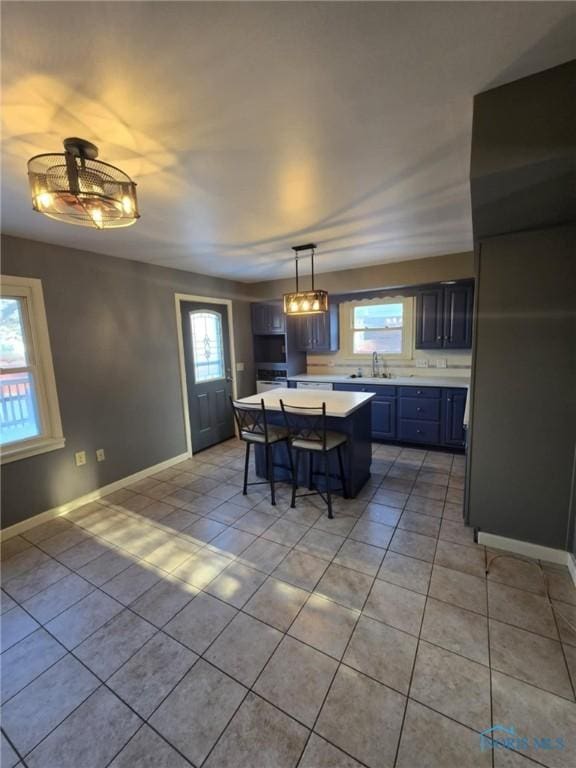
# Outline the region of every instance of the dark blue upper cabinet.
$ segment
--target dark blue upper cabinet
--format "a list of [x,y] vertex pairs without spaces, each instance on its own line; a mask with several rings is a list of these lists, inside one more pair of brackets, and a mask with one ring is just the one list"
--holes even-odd
[[445,286],[444,297],[444,347],[455,349],[469,349],[472,344],[472,331],[473,297],[474,290],[472,284],[457,284]]
[[252,305],[252,330],[254,334],[264,335],[271,334],[283,334],[285,331],[285,318],[282,305],[275,303],[256,303]]
[[456,447],[464,447],[465,443],[465,431],[463,422],[467,396],[467,390],[462,388],[460,389],[445,389],[443,392],[443,410],[444,414],[443,423],[444,432],[443,441],[445,445]]
[[441,286],[436,286],[418,291],[416,298],[416,349],[469,349],[472,344],[472,324],[474,287],[472,282],[467,282]]
[[416,298],[416,349],[435,349],[443,347],[443,304],[444,292],[442,286],[432,288],[419,291]]
[[296,325],[296,335],[297,350],[315,353],[335,352],[339,349],[338,305],[331,305],[326,313],[296,317],[292,320]]

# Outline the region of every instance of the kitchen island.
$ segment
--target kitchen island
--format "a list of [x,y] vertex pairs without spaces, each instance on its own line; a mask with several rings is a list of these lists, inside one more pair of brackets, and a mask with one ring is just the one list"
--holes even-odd
[[[284,420],[280,404],[281,398],[287,406],[314,408],[319,407],[326,403],[326,429],[345,433],[349,440],[343,449],[344,469],[349,497],[354,498],[369,479],[372,455],[371,440],[371,401],[375,394],[360,392],[303,390],[284,388],[277,388],[262,393],[241,399],[239,403],[258,407],[263,399],[269,424],[284,425]],[[288,459],[285,443],[274,446],[274,462],[285,466],[275,468],[275,477],[279,480],[289,481]],[[265,453],[263,447],[256,445],[256,474],[260,477],[265,478]],[[302,461],[298,479],[300,486],[306,486],[308,481],[307,469]],[[330,455],[330,473],[338,476],[337,459],[335,455]],[[315,481],[318,488],[323,489],[324,478],[319,475]],[[333,487],[338,488],[338,482],[334,479]]]

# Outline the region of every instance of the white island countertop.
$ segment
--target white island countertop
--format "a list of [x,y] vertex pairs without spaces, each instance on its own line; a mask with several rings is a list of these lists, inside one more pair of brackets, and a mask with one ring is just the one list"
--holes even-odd
[[258,406],[263,399],[266,409],[274,411],[281,411],[280,398],[285,404],[298,407],[321,408],[324,401],[326,405],[326,415],[331,417],[346,418],[371,400],[375,395],[370,393],[343,391],[284,388],[276,388],[262,393],[243,398],[237,401],[242,404]]

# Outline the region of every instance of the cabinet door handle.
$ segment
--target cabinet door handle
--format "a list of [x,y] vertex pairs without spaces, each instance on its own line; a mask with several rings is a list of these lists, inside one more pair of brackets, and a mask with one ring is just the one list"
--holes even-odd
[[442,340],[442,336],[440,335],[438,335],[437,338],[438,341]]
[[417,395],[421,395],[422,393],[422,391],[421,390],[417,390]]
[[422,430],[420,429],[418,429],[416,430],[417,434],[422,434]]
[[417,407],[416,410],[417,412],[421,412],[422,410],[422,408],[421,407]]
[[449,403],[453,401],[452,400],[451,398],[447,398],[447,402]]

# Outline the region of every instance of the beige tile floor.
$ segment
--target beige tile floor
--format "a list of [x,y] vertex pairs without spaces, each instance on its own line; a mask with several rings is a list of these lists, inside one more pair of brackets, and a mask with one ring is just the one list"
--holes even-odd
[[[281,484],[276,508],[269,505],[264,486],[241,496],[243,446],[233,440],[3,543],[2,573],[2,768],[183,768],[187,766],[214,768],[388,768],[527,768],[533,766],[576,767],[576,632],[576,593],[564,568],[498,557],[485,575],[487,554],[461,522],[464,465],[462,456],[375,445],[371,480],[356,500],[336,500],[336,519],[329,521],[317,498],[289,509],[289,488]],[[512,726],[520,739],[517,751],[480,749],[480,732],[494,725]],[[535,739],[564,739],[564,749],[536,748]]]

